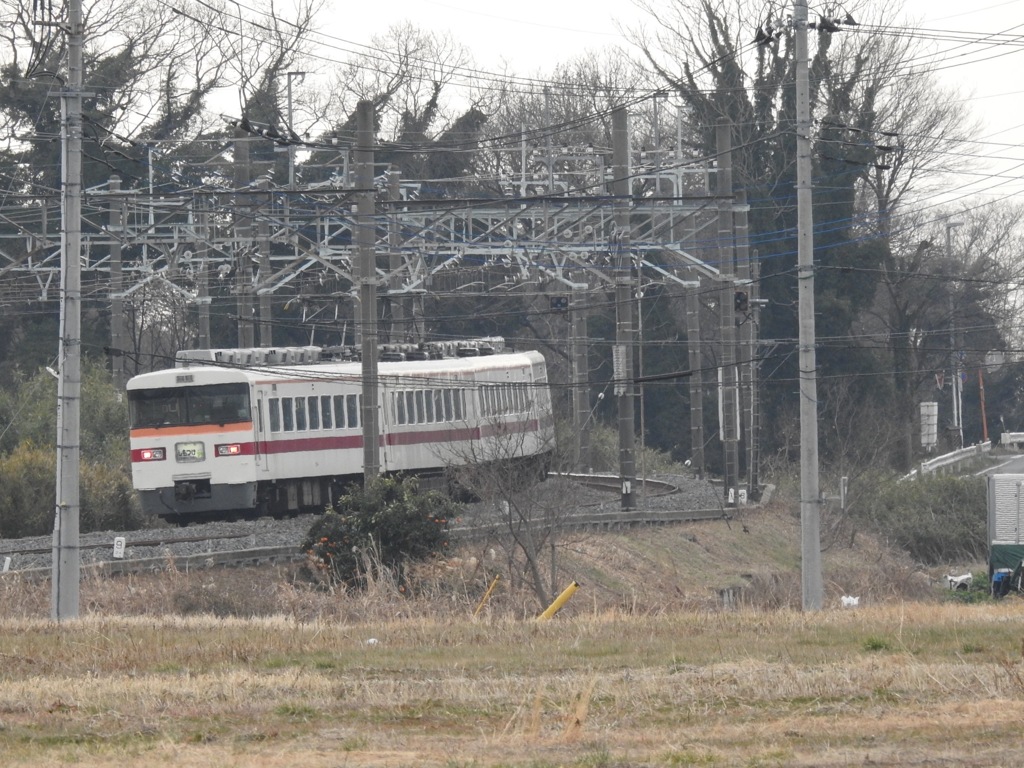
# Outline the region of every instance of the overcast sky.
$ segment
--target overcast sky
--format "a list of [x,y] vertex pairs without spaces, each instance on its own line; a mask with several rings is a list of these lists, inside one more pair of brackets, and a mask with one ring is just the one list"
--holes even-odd
[[[339,25],[328,33],[364,45],[390,26],[407,20],[420,29],[451,33],[472,51],[478,68],[496,72],[504,62],[509,70],[521,76],[551,69],[554,65],[586,52],[626,43],[620,29],[653,23],[650,17],[627,0],[517,0],[513,3],[483,3],[478,0],[378,0],[372,3],[356,3],[334,0]],[[1024,82],[1024,5],[1020,0],[980,0],[971,4],[960,0],[905,0],[903,10],[885,23],[914,29],[928,38],[928,47],[935,52],[938,75],[945,84],[958,88],[974,114],[984,122],[974,176],[964,176],[965,191],[994,198],[1024,192]],[[819,3],[809,2],[812,20],[819,10]],[[986,41],[984,35],[1000,35]]]

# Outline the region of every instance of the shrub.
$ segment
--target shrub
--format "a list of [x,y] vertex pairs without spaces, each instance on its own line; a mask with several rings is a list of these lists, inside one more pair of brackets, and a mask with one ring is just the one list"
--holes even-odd
[[860,481],[853,513],[889,542],[905,550],[917,561],[926,564],[936,564],[983,559],[987,550],[985,481],[981,478],[937,475],[902,481],[895,478],[878,478]]
[[421,492],[414,478],[379,477],[365,488],[354,484],[326,514],[313,524],[302,545],[314,563],[331,581],[355,587],[364,586],[368,564],[374,562],[401,578],[403,567],[409,561],[421,560],[441,551],[447,546],[447,522],[456,514],[458,507],[450,498],[438,492]]
[[[29,441],[17,446],[10,454],[0,457],[0,538],[13,538],[46,535],[53,531],[56,499],[56,449],[37,447]],[[80,464],[80,528],[82,533],[103,530],[132,530],[145,526],[146,519],[139,509],[126,469],[81,459]]]
[[14,538],[43,535],[52,532],[54,523],[56,458],[55,451],[37,447],[29,442],[18,445],[9,455],[0,456],[0,538]]

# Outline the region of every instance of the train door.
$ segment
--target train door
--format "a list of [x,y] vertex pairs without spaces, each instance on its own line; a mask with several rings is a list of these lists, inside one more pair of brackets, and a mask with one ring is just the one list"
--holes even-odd
[[380,469],[382,473],[390,470],[391,464],[389,460],[391,451],[388,441],[388,436],[391,426],[392,420],[389,416],[390,410],[388,406],[392,399],[391,391],[385,386],[381,386],[378,404],[379,444]]
[[270,470],[269,454],[267,448],[267,434],[269,413],[264,391],[258,391],[256,402],[255,435],[255,460],[258,476],[269,474]]

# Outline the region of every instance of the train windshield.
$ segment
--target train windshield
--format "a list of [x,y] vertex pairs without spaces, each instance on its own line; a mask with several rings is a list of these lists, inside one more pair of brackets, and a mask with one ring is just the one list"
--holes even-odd
[[175,387],[128,391],[132,428],[147,427],[234,423],[251,420],[248,384],[243,383],[233,383],[201,386]]

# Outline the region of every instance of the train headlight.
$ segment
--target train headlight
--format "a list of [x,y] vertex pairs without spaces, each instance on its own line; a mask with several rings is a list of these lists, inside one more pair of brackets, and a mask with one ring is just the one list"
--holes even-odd
[[219,444],[215,446],[215,455],[219,457],[226,456],[234,456],[242,454],[242,445],[238,443],[232,444]]
[[153,461],[162,461],[166,459],[166,452],[164,448],[148,448],[144,449],[140,449],[138,452],[139,459],[144,462]]

